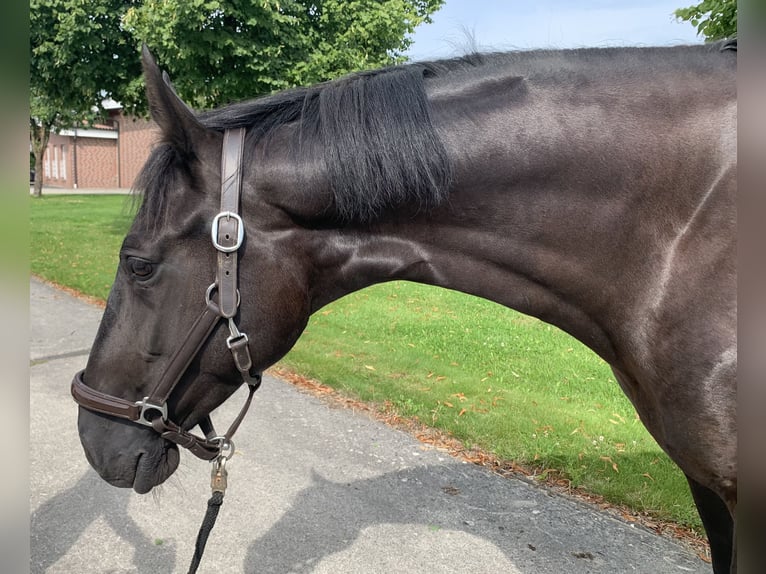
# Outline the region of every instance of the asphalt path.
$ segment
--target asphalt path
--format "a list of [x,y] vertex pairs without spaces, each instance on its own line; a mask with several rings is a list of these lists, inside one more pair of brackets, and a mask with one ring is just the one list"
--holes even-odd
[[[229,488],[198,572],[205,573],[311,574],[452,573],[560,574],[565,573],[711,573],[711,567],[673,541],[526,482],[497,476],[482,468],[456,459],[348,408],[333,407],[283,381],[267,376],[236,439],[237,452],[229,463]],[[73,373],[84,367],[101,315],[100,309],[33,279],[30,283],[30,461],[31,573],[186,573],[209,495],[210,465],[184,453],[177,473],[148,496],[109,486],[87,465],[76,431],[77,409],[68,392]],[[222,427],[235,416],[245,395],[238,393],[213,415]]]

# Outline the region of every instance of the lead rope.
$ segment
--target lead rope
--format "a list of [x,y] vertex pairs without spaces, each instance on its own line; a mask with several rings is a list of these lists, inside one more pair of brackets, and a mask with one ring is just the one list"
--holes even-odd
[[204,518],[196,541],[195,552],[189,569],[187,574],[196,574],[209,534],[215,523],[220,507],[223,502],[224,493],[215,491],[208,502],[208,508]]
[[195,551],[187,574],[196,574],[209,536],[214,526],[223,501],[227,484],[227,477],[226,462],[232,455],[235,447],[231,441],[224,439],[221,446],[221,452],[213,462],[213,468],[211,474],[211,486],[212,494],[207,504],[207,510],[198,533],[195,545]]
[[219,455],[212,461],[211,482],[212,495],[207,504],[207,509],[197,536],[194,554],[187,574],[196,574],[210,534],[215,524],[228,485],[226,463],[233,456],[235,449],[234,444],[230,437],[236,432],[248,409],[255,391],[259,388],[261,381],[260,375],[254,377],[248,373],[247,377],[242,373],[249,387],[249,393],[245,405],[238,416],[223,436],[215,436],[215,431],[209,416],[201,421],[200,425],[209,440],[216,440],[220,441]]

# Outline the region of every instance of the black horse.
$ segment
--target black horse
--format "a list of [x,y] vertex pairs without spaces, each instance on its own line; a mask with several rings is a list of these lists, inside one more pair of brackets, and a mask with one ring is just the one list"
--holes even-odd
[[87,367],[75,380],[72,391],[80,403],[79,432],[88,460],[106,481],[144,493],[171,476],[179,461],[177,442],[208,459],[216,455],[215,441],[192,439],[189,432],[245,380],[255,389],[259,372],[281,358],[297,340],[312,312],[348,293],[377,282],[404,279],[450,288],[490,299],[553,324],[576,337],[608,362],[650,433],[685,473],[710,540],[715,573],[736,572],[734,522],[737,494],[736,351],[736,45],[711,44],[695,46],[544,51],[481,55],[361,73],[196,115],[177,96],[145,48],[144,64],[150,109],[163,134],[139,177],[144,200],[120,252],[121,262]]

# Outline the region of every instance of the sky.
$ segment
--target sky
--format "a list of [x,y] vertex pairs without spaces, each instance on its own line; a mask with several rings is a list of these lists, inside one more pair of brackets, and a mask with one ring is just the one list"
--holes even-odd
[[447,0],[442,8],[433,15],[433,23],[420,25],[412,36],[414,42],[406,54],[413,60],[420,60],[456,56],[470,51],[472,36],[478,49],[484,51],[544,48],[561,48],[664,45],[702,43],[704,38],[696,36],[696,29],[688,22],[678,22],[672,13],[675,9],[697,4],[697,0]]

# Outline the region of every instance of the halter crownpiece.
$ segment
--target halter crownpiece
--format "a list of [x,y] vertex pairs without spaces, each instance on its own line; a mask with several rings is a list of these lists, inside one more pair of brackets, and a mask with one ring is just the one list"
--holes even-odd
[[[238,284],[238,251],[243,243],[245,235],[244,225],[239,213],[245,128],[225,130],[222,151],[221,176],[221,211],[213,219],[211,233],[213,245],[218,252],[216,278],[205,294],[205,306],[169,362],[151,393],[140,400],[133,402],[98,391],[86,385],[83,379],[84,371],[77,372],[72,382],[71,392],[74,399],[79,405],[89,410],[113,416],[151,427],[164,438],[190,450],[196,456],[205,460],[212,460],[220,456],[223,451],[233,448],[231,437],[238,428],[251,404],[253,393],[261,385],[261,373],[251,374],[252,361],[249,350],[247,335],[239,330],[235,319],[240,303]],[[199,423],[206,437],[202,438],[185,430],[168,418],[167,401],[191,362],[221,320],[227,320],[230,334],[226,342],[244,382],[249,386],[249,395],[242,409],[224,435],[216,435],[209,415]],[[217,291],[217,303],[212,297]]]

